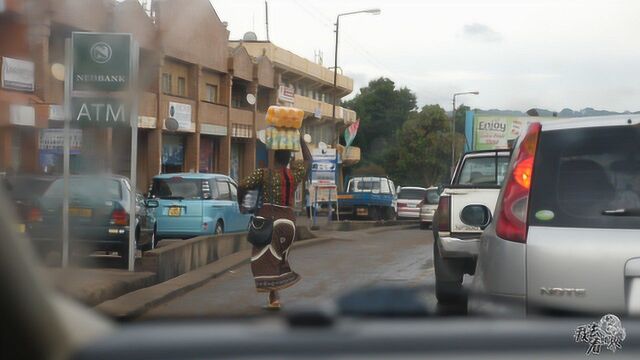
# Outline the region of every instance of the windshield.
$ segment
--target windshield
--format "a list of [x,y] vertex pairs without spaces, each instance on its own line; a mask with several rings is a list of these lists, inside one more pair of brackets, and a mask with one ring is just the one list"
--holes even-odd
[[426,194],[424,198],[426,204],[432,205],[436,205],[438,204],[440,195],[437,189],[430,189],[426,191]]
[[494,156],[492,157],[472,157],[465,159],[460,172],[456,180],[456,185],[487,186],[502,186],[508,165],[509,159],[507,156]]
[[[66,314],[42,315],[50,308],[19,294],[26,289],[42,290],[47,301],[70,297],[104,318],[136,323],[151,320],[211,319],[262,316],[299,323],[291,313],[329,309],[331,321],[374,309],[363,317],[441,317],[444,324],[495,317],[504,306],[508,317],[527,314],[522,329],[537,330],[530,317],[583,314],[595,323],[609,313],[626,319],[640,313],[640,48],[640,0],[45,0],[0,0],[0,193],[0,256],[2,297],[15,306],[1,311],[31,310],[22,319],[43,318],[43,324],[6,325],[16,330],[49,330],[49,319],[67,319]],[[364,288],[372,291],[343,313],[339,300]],[[482,327],[460,327],[491,338],[493,327]],[[18,280],[39,273],[50,286]],[[62,327],[88,337],[96,332],[66,324]],[[388,287],[404,289],[382,297],[375,289]],[[414,306],[420,309],[410,315],[394,313]],[[408,301],[403,290],[422,292]],[[153,332],[139,332],[167,346]],[[18,248],[3,248],[15,237]],[[18,266],[23,250],[31,257]],[[572,331],[559,341],[574,341]]]
[[190,199],[190,200],[197,199],[202,199],[203,180],[197,179],[187,179],[179,177],[168,179],[155,179],[150,193],[151,198],[169,199],[173,198]]
[[[119,180],[100,178],[71,178],[69,182],[69,193],[71,198],[88,199],[117,200],[122,200],[123,194]],[[64,192],[64,179],[59,179],[54,182],[42,196],[44,199],[59,199],[63,198]]]
[[425,189],[408,189],[402,188],[400,192],[398,194],[398,199],[420,200],[424,199],[427,192],[427,190]]

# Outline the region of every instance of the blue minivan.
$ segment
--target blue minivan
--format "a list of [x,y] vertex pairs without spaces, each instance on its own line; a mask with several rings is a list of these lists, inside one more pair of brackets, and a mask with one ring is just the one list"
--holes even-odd
[[247,231],[251,216],[240,212],[237,196],[237,183],[226,175],[203,173],[175,173],[157,175],[153,179],[148,196],[147,203],[148,216],[155,218],[154,241],[170,238],[190,238],[195,236]]

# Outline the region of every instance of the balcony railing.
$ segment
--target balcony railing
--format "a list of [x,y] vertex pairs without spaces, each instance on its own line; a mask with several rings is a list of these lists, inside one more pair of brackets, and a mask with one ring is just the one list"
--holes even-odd
[[[294,106],[303,110],[308,113],[313,114],[319,109],[322,117],[331,118],[332,116],[332,104],[295,94],[295,99]],[[345,122],[345,124],[350,124],[356,121],[356,115],[355,111],[338,106],[336,106],[336,119]]]
[[232,123],[249,125],[253,125],[253,113],[252,111],[233,108],[231,108],[230,118]]

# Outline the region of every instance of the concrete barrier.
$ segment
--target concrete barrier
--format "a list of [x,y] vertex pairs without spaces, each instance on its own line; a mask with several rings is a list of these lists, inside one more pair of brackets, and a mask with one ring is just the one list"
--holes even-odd
[[[144,253],[141,262],[141,270],[156,273],[156,282],[162,282],[211,263],[229,255],[252,248],[246,237],[247,233],[236,233],[217,236],[204,236],[178,241],[172,241],[165,245]],[[296,232],[297,241],[315,238],[314,234],[304,227],[298,226]]]
[[147,271],[155,273],[157,278],[157,282],[162,282],[173,278],[218,260],[221,258],[243,250],[249,249],[251,246],[246,239],[246,233],[239,233],[237,234],[229,234],[217,236],[203,236],[172,243],[168,245],[145,252],[142,258],[141,267],[143,271]]

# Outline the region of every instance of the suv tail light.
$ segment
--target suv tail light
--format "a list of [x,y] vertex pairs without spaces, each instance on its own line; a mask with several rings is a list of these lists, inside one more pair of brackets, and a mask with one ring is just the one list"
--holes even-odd
[[129,224],[129,221],[127,212],[123,209],[114,209],[111,215],[110,224],[112,225],[116,225],[125,226]]
[[37,207],[34,207],[30,209],[27,215],[27,222],[31,223],[36,222],[41,222],[43,221],[41,209]]
[[532,123],[529,127],[527,132],[516,154],[511,175],[506,179],[503,196],[499,211],[497,215],[496,232],[498,236],[506,240],[517,242],[526,243],[527,231],[527,218],[528,206],[535,155],[538,143],[541,127],[541,123]]
[[438,231],[449,232],[451,231],[451,223],[450,219],[451,219],[450,213],[451,207],[451,200],[450,196],[440,196],[437,212],[438,224]]

